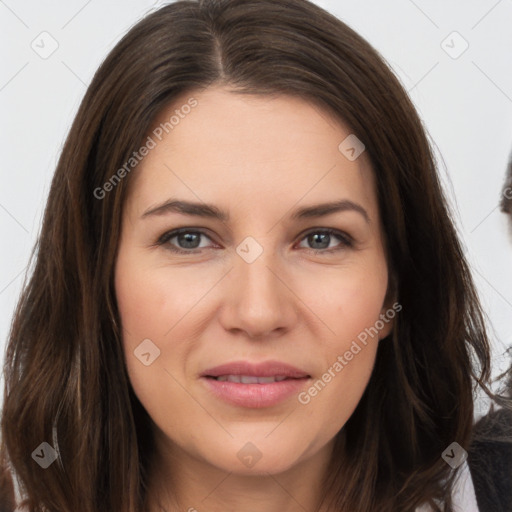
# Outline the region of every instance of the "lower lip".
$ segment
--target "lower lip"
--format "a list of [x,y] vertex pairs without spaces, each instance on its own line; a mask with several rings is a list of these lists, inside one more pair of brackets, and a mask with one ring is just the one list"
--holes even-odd
[[252,408],[261,408],[274,406],[293,396],[298,394],[304,387],[309,378],[289,379],[277,382],[264,384],[245,384],[226,381],[219,381],[213,378],[202,377],[202,379],[214,395],[225,401],[238,406]]

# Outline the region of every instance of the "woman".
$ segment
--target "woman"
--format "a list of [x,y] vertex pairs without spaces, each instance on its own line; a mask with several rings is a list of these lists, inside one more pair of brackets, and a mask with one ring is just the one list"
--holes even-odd
[[403,88],[373,48],[339,20],[305,0],[176,1],[137,23],[111,52],[94,77],[73,124],[53,180],[32,275],[18,305],[8,346],[2,431],[4,460],[17,476],[26,510],[120,511],[266,510],[371,511],[456,510],[453,498],[472,433],[474,382],[489,392],[489,346],[479,302],[442,193],[426,133]]

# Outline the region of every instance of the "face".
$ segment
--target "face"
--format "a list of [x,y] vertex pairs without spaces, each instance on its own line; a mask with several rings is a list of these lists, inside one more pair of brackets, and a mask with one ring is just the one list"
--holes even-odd
[[[388,274],[372,169],[364,151],[356,160],[348,142],[338,147],[352,132],[316,106],[297,98],[240,95],[223,88],[212,88],[179,98],[154,124],[148,152],[131,174],[130,192],[125,203],[121,238],[115,272],[115,287],[122,324],[126,365],[134,391],[152,419],[159,448],[178,458],[182,455],[226,471],[244,474],[281,473],[327,449],[357,407],[371,374],[379,341],[389,333],[393,323],[385,300]],[[179,119],[162,129],[177,109]],[[327,203],[338,203],[338,208],[314,208]]]

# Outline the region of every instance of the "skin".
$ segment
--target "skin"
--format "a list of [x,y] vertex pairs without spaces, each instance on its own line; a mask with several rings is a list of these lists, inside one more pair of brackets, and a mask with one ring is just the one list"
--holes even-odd
[[[170,131],[132,172],[129,192],[125,205],[115,277],[115,287],[122,324],[126,364],[133,389],[153,421],[156,445],[150,480],[150,511],[158,511],[157,499],[166,510],[231,511],[276,511],[315,510],[321,497],[320,486],[332,450],[334,438],[353,413],[367,385],[374,364],[378,341],[391,332],[391,321],[305,406],[294,396],[274,407],[252,409],[228,404],[213,396],[198,376],[203,370],[234,360],[280,360],[296,366],[312,376],[305,390],[322,377],[365,328],[371,327],[390,306],[385,303],[388,273],[373,174],[366,152],[351,162],[337,148],[351,132],[349,128],[314,105],[296,97],[245,96],[217,86],[180,97],[156,119],[155,127],[193,96],[199,104]],[[211,203],[230,212],[229,222],[175,213],[141,216],[170,198]],[[316,218],[290,219],[295,208],[344,199],[352,201],[366,210],[368,221],[357,211],[347,210]],[[208,234],[199,236],[198,249],[187,249],[187,241],[176,237],[159,246],[156,242],[167,231],[183,227],[201,229]],[[351,236],[355,243],[349,247],[334,235],[323,244],[308,236],[310,228],[333,228]],[[143,339],[150,339],[160,350],[160,356],[146,367],[133,353]],[[250,235],[264,250],[254,262],[248,263],[235,250]],[[256,446],[262,457],[253,467],[246,467],[236,455],[249,442]],[[168,246],[189,250],[189,254],[174,254]]]

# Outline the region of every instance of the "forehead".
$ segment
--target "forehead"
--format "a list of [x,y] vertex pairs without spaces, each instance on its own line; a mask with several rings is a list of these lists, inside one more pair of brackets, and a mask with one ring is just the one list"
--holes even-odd
[[238,94],[222,88],[210,89],[183,94],[162,110],[148,133],[155,144],[133,172],[132,181],[133,198],[137,212],[171,194],[209,202],[221,202],[225,205],[236,203],[239,207],[292,205],[302,201],[331,200],[346,198],[363,202],[372,216],[377,215],[373,173],[369,160],[364,152],[352,162],[339,147],[349,137],[354,137],[348,126],[314,104],[297,97],[284,95],[272,96]]

